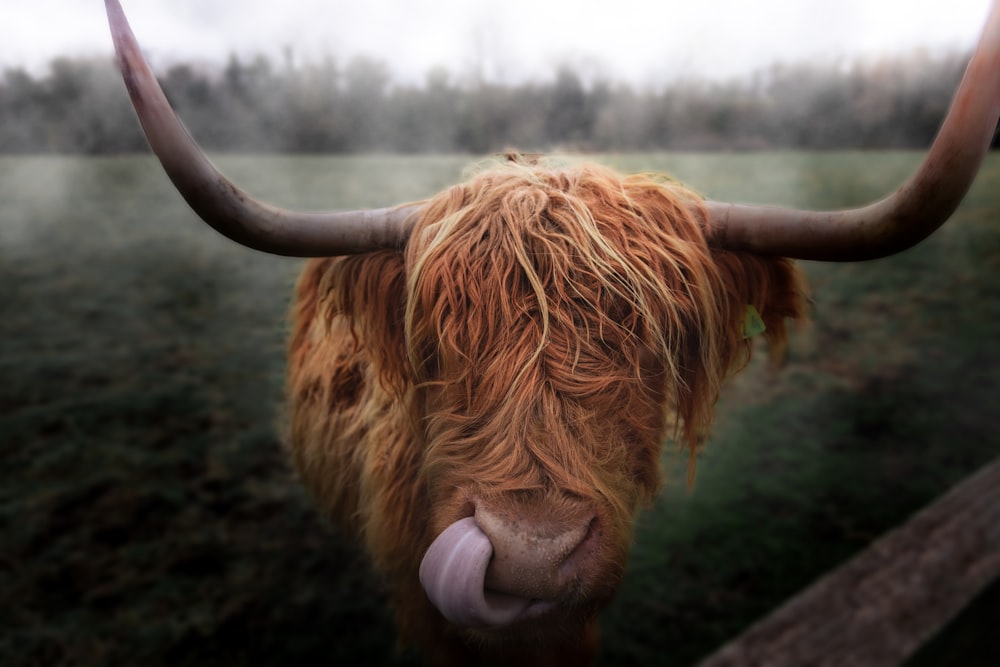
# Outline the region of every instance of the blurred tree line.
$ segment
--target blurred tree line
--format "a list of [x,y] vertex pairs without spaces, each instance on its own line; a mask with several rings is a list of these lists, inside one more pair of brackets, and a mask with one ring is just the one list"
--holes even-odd
[[[361,56],[342,65],[332,60],[294,66],[289,62],[277,66],[264,56],[245,61],[232,56],[227,65],[211,69],[182,64],[170,67],[160,76],[170,99],[195,137],[208,149],[223,151],[267,151],[319,153],[386,152],[490,152],[512,147],[528,150],[578,149],[595,151],[881,148],[923,148],[931,142],[964,69],[965,55],[932,56],[920,51],[909,56],[854,63],[775,65],[744,80],[717,82],[686,80],[640,90],[608,80],[585,81],[570,65],[560,68],[551,81],[507,85],[479,79],[460,83],[444,68],[430,71],[422,85],[395,84],[386,63]],[[41,77],[19,69],[6,69],[0,82],[0,153],[120,153],[146,149],[116,69],[105,59],[57,59]]]

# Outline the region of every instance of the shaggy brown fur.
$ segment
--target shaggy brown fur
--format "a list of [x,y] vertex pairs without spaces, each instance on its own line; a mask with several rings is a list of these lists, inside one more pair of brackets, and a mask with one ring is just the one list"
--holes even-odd
[[[561,168],[515,164],[486,171],[430,200],[404,251],[310,261],[299,282],[289,365],[290,448],[295,465],[320,505],[360,540],[389,583],[403,639],[423,644],[439,662],[468,659],[467,637],[451,630],[420,590],[416,572],[425,549],[442,529],[468,512],[469,499],[500,505],[517,504],[539,514],[580,499],[595,507],[605,531],[598,559],[605,576],[586,593],[591,602],[568,620],[537,631],[555,647],[549,656],[539,647],[538,659],[590,656],[597,646],[591,614],[613,596],[623,571],[635,513],[659,488],[661,441],[674,435],[694,456],[709,429],[714,405],[725,377],[748,362],[753,345],[740,334],[747,304],[761,312],[773,350],[785,343],[785,320],[804,316],[804,286],[791,261],[720,251],[705,244],[704,218],[689,213],[695,195],[666,180],[647,176],[624,176],[595,165]],[[503,638],[489,637],[488,650],[504,650]],[[572,644],[586,626],[585,647]]]

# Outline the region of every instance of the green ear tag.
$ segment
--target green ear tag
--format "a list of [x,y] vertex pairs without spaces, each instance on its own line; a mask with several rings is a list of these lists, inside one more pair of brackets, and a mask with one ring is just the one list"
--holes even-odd
[[760,314],[753,305],[747,305],[744,320],[742,326],[742,333],[744,340],[765,332],[766,328],[765,324]]

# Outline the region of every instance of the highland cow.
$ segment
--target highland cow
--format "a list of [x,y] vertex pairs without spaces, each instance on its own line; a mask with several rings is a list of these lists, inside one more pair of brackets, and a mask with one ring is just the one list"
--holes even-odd
[[207,222],[240,243],[271,252],[311,257],[297,285],[288,369],[289,449],[296,468],[320,507],[357,539],[387,582],[403,640],[420,645],[436,664],[464,664],[485,658],[523,664],[587,664],[597,653],[596,613],[613,598],[623,576],[635,514],[658,492],[662,442],[674,437],[694,456],[709,430],[714,403],[726,378],[749,362],[755,325],[777,351],[785,342],[786,322],[804,317],[806,288],[790,257],[850,261],[892,254],[919,241],[949,217],[971,182],[993,135],[1000,109],[1000,2],[996,6],[944,126],[922,167],[896,194],[866,208],[824,213],[732,205],[708,201],[664,178],[620,175],[596,164],[560,167],[518,160],[496,166],[419,204],[365,212],[299,214],[259,204],[219,175],[178,123],[136,45],[116,0],[106,0],[122,71],[151,145],[180,191]]
[[[625,178],[593,165],[561,170],[516,164],[484,173],[428,202],[405,250],[310,261],[300,279],[290,347],[289,391],[292,459],[318,502],[365,545],[378,570],[389,575],[403,636],[444,647],[447,629],[430,600],[453,622],[472,627],[479,640],[577,640],[595,610],[611,599],[622,576],[635,512],[659,488],[660,443],[678,430],[693,453],[706,433],[720,384],[730,370],[747,362],[751,347],[741,330],[748,303],[762,314],[771,341],[783,342],[785,320],[803,314],[802,286],[790,261],[708,248],[701,225],[682,202],[693,197],[673,186],[640,177]],[[447,529],[474,540],[482,530],[493,548],[489,567],[447,540],[435,542]],[[466,578],[438,562],[456,555],[480,570]],[[422,575],[432,600],[421,593],[417,574],[424,560]]]

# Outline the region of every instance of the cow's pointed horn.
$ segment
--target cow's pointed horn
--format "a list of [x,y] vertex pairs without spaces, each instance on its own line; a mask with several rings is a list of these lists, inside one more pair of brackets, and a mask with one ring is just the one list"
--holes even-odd
[[805,211],[704,201],[708,217],[707,232],[709,242],[717,247],[804,259],[831,261],[858,261],[891,255],[912,246],[932,233],[954,212],[970,186],[993,139],[1000,114],[1000,0],[995,0],[978,44],[939,133],[921,166],[896,192],[882,200],[861,208],[829,212]]
[[235,186],[215,169],[191,137],[173,111],[137,43],[118,0],[106,0],[106,8],[120,68],[130,96],[151,147],[178,190],[197,214],[218,231],[238,243],[270,253],[293,256],[326,256],[361,253],[383,248],[401,247],[406,242],[418,205],[360,211],[315,213],[287,211],[257,201]]

